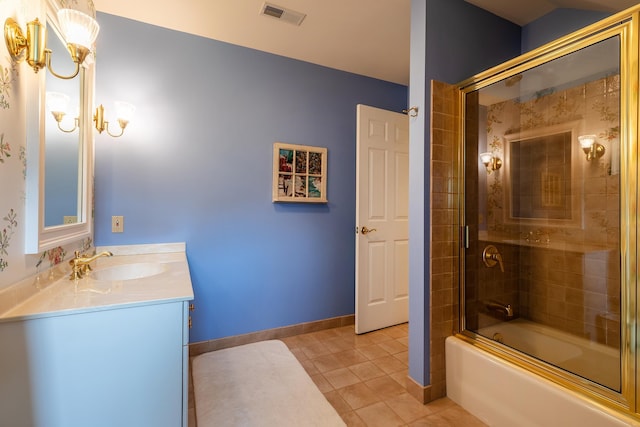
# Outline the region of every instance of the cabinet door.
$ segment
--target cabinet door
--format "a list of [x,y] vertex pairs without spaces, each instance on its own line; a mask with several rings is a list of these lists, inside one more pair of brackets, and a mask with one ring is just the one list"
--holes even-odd
[[183,303],[179,302],[61,316],[0,325],[0,366],[4,376],[11,374],[11,381],[0,381],[0,410],[2,425],[62,427],[162,426],[173,427],[182,425],[183,415]]
[[189,414],[189,377],[190,379],[189,370],[189,330],[191,326],[190,316],[191,308],[191,304],[188,300],[183,303],[183,335],[182,339],[183,349],[182,370],[183,374],[183,392],[182,397],[183,413],[182,426],[186,427],[190,424],[188,420]]

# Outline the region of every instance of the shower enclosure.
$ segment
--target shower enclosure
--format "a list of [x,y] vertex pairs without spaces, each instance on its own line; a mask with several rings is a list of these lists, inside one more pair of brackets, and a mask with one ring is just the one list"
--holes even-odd
[[638,8],[631,13],[622,13],[481,74],[461,84],[462,140],[460,162],[461,213],[460,336],[476,345],[533,372],[623,411],[636,413],[636,243],[638,83]]

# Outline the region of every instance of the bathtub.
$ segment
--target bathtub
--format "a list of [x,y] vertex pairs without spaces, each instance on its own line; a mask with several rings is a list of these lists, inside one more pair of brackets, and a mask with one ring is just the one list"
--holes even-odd
[[[566,427],[619,427],[632,425],[640,426],[637,421],[607,410],[595,402],[579,396],[552,382],[503,360],[476,347],[457,337],[447,337],[445,346],[447,396],[481,420],[490,426],[547,427],[561,426]],[[571,362],[574,373],[576,369],[576,355],[583,350],[562,344],[559,349],[553,347],[559,343],[558,336],[547,335],[525,339],[528,345],[527,351],[542,349],[550,352],[543,357],[556,357],[555,361],[558,365]],[[539,333],[541,326],[524,321],[518,320],[484,329],[483,334],[498,332],[503,334],[505,344],[511,339],[520,339],[526,335]],[[587,366],[578,369],[591,369]]]
[[568,371],[614,390],[620,390],[620,358],[618,350],[542,325],[527,320],[517,319],[510,322],[502,323],[480,329],[479,333],[487,338],[491,338],[499,334],[502,342],[506,345]]

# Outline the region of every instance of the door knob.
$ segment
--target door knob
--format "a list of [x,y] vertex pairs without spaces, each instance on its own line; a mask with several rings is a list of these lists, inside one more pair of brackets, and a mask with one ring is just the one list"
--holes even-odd
[[371,233],[376,231],[378,230],[374,228],[370,229],[365,226],[364,225],[361,229],[361,233],[365,235],[369,233]]

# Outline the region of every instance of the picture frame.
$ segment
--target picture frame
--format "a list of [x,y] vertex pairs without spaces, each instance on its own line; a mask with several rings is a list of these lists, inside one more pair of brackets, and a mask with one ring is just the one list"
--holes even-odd
[[281,142],[275,142],[273,148],[273,169],[272,198],[273,202],[316,203],[327,203],[326,185],[327,181],[327,148],[302,145],[289,144]]

